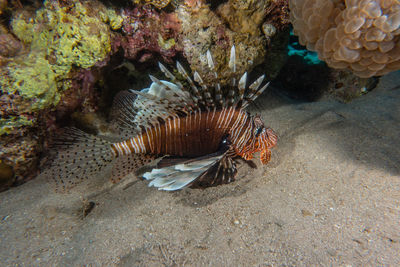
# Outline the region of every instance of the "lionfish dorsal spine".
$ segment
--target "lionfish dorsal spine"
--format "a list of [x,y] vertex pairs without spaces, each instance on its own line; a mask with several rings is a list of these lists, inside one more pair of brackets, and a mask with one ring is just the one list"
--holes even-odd
[[215,93],[215,99],[220,106],[224,106],[225,102],[224,104],[222,97],[222,92],[220,83],[218,81],[218,74],[215,68],[215,65],[210,50],[207,50],[206,56],[208,64],[209,69],[211,70],[214,75],[214,77],[216,81],[214,85]]
[[239,97],[240,98],[238,99],[243,100],[245,94],[247,79],[247,72],[245,72],[241,77],[238,83],[238,87],[239,93],[238,91]]
[[210,104],[210,102],[213,102],[211,98],[211,94],[209,92],[208,88],[205,84],[203,80],[197,71],[195,71],[193,77],[194,75],[194,80],[201,86],[201,90],[200,88],[201,94],[199,91],[197,97],[199,98],[201,103],[204,105],[205,103],[202,95],[204,95],[205,99],[206,102]]
[[198,91],[197,87],[195,85],[190,77],[184,68],[180,63],[181,62],[177,61],[176,64],[177,69],[180,74],[185,78],[193,90],[194,92]]
[[249,93],[249,97],[250,97],[257,92],[257,91],[259,87],[263,81],[265,77],[265,75],[261,75],[260,77],[249,86],[250,91]]
[[214,102],[208,87],[207,86],[204,82],[203,80],[197,71],[195,71],[194,74],[194,79],[201,87],[201,93],[204,97],[206,102],[206,106],[214,106]]
[[185,91],[185,89],[184,87],[170,71],[160,62],[158,63],[160,69],[168,79],[170,79],[172,83],[176,84],[182,91]]
[[232,72],[232,73],[236,73],[236,56],[235,47],[234,44],[231,48],[230,53],[230,58],[229,63],[228,65]]
[[236,79],[235,74],[236,76],[236,55],[235,48],[234,44],[231,48],[230,53],[230,59],[228,65],[233,75],[231,82],[231,86],[227,94],[227,101],[228,106],[230,106],[234,105],[235,99],[235,95]]
[[267,87],[269,86],[270,82],[267,82],[265,85],[255,92],[247,97],[246,101],[243,105],[243,108],[245,108],[252,102],[260,95],[264,92]]

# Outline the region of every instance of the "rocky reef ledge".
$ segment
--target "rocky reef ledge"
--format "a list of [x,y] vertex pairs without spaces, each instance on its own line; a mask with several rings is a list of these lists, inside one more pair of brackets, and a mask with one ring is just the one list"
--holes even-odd
[[0,3],[0,30],[0,147],[0,190],[28,180],[35,176],[45,158],[49,140],[62,126],[80,123],[97,132],[99,128],[90,126],[106,118],[111,99],[120,90],[131,88],[144,88],[150,84],[146,74],[155,71],[157,62],[173,63],[177,58],[206,77],[205,82],[211,82],[212,77],[206,73],[204,53],[210,49],[215,57],[222,84],[228,81],[226,50],[235,44],[237,48],[239,71],[259,69],[267,73],[270,79],[276,76],[286,57],[288,10],[286,2],[269,0],[255,1],[192,1],[83,1],[77,0],[55,1],[2,1]]

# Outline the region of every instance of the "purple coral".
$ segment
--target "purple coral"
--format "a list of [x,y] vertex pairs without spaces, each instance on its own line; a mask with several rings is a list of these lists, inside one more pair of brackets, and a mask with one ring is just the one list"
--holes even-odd
[[[159,54],[166,62],[172,62],[171,58],[175,56],[178,51],[182,49],[176,44],[178,40],[178,34],[180,30],[180,22],[174,13],[157,12],[154,8],[148,5],[137,7],[131,9],[125,9],[123,12],[124,20],[122,29],[126,36],[121,40],[117,40],[117,42],[121,42],[121,45],[125,52],[125,58],[143,62],[153,58],[154,54]],[[169,46],[162,44],[168,40],[172,40],[173,44]]]
[[12,57],[16,55],[22,48],[22,46],[20,42],[12,35],[8,33],[3,33],[5,34],[0,34],[0,56],[7,57]]

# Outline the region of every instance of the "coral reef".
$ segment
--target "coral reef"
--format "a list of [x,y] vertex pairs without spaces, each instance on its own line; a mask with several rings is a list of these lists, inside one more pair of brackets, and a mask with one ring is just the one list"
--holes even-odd
[[7,0],[0,0],[0,15],[1,15],[3,14],[5,9],[7,8]]
[[15,57],[22,48],[22,44],[11,34],[4,30],[3,32],[0,28],[0,57],[3,58]]
[[112,51],[113,30],[122,27],[122,18],[113,10],[107,8],[97,1],[83,2],[76,0],[69,1],[45,1],[42,7],[33,12],[29,9],[20,9],[14,13],[10,24],[12,34],[2,31],[0,37],[0,58],[3,65],[0,69],[0,85],[1,89],[0,102],[1,110],[0,131],[1,143],[5,148],[0,153],[0,159],[13,168],[17,182],[29,173],[33,173],[36,168],[40,151],[44,129],[51,130],[54,120],[52,110],[65,111],[72,110],[85,105],[94,106],[93,93],[90,89],[95,81],[91,72],[106,64]]
[[[66,0],[13,2],[9,8],[6,1],[0,1],[0,11],[5,10],[11,18],[6,27],[0,26],[0,116],[0,144],[6,148],[0,151],[1,167],[12,171],[12,179],[16,184],[34,174],[39,162],[39,155],[45,146],[50,134],[72,119],[78,124],[85,124],[91,132],[102,125],[100,131],[106,131],[95,112],[99,106],[107,108],[107,103],[103,103],[105,97],[111,98],[118,90],[148,85],[146,66],[154,66],[157,61],[172,63],[174,57],[184,56],[189,64],[205,78],[205,83],[214,84],[215,76],[207,71],[205,53],[210,49],[213,54],[221,85],[226,85],[230,80],[228,66],[227,50],[235,43],[237,56],[237,72],[252,71],[257,65],[271,80],[283,64],[286,44],[285,18],[287,14],[286,1],[280,0],[245,1],[241,0],[215,1],[210,6],[203,0],[150,1],[146,0],[121,1],[117,10],[111,1],[107,7],[100,1]],[[106,76],[116,74],[123,79],[116,83],[114,78]]]
[[324,60],[331,67],[339,69],[350,69],[358,76],[363,77],[380,76],[392,71],[400,69],[400,6],[398,0],[377,1],[373,0],[343,0],[339,1],[327,0],[304,0],[300,1],[290,0],[291,17],[295,34],[299,36],[300,42],[310,50],[318,52],[320,59]]
[[171,1],[172,0],[133,0],[133,3],[137,4],[146,3],[150,4],[158,8],[163,8],[167,6]]
[[14,181],[14,173],[12,167],[1,161],[0,162],[0,192],[12,185],[12,184]]
[[[182,32],[181,37],[184,54],[192,69],[199,72],[207,83],[213,83],[215,76],[207,71],[206,51],[210,49],[214,57],[217,71],[221,74],[218,80],[222,85],[228,84],[231,78],[228,69],[228,60],[226,57],[227,50],[235,43],[237,58],[237,72],[251,71],[256,66],[264,62],[267,52],[268,41],[278,32],[276,31],[270,32],[268,37],[263,33],[261,29],[269,12],[273,12],[274,9],[269,9],[273,1],[268,0],[258,1],[247,1],[229,0],[219,5],[213,10],[202,1],[186,1],[177,8],[177,13],[179,18],[182,22]],[[271,71],[267,65],[264,71],[267,75],[272,73],[276,75],[276,71]],[[274,66],[282,66],[284,60],[275,62]],[[272,78],[272,75],[267,78]]]
[[[68,89],[68,85],[62,80],[71,79],[71,71],[78,67],[83,68],[93,67],[96,63],[106,60],[111,50],[111,34],[109,26],[103,22],[115,21],[108,16],[105,7],[99,5],[93,6],[85,6],[79,2],[74,3],[72,10],[70,5],[64,6],[55,1],[46,1],[43,8],[39,9],[34,16],[24,11],[14,17],[11,23],[13,33],[26,45],[30,47],[29,54],[15,59],[2,69],[2,77],[0,81],[5,93],[20,95],[30,102],[31,112],[54,106],[59,102],[61,92]],[[98,9],[98,13],[93,12]]]
[[0,154],[1,164],[7,171],[6,175],[5,173],[0,174],[6,176],[5,179],[10,182],[3,184],[4,188],[0,187],[0,191],[11,185],[13,183],[20,183],[34,177],[38,173],[37,166],[39,162],[39,156],[42,145],[42,138],[35,134],[33,132],[30,128],[26,127],[23,128],[19,127],[20,135],[3,135],[0,141],[0,145],[2,148]]
[[288,27],[290,23],[289,6],[288,1],[286,0],[276,0],[272,1],[266,12],[267,13],[266,18],[264,25],[266,24],[271,25],[275,28],[279,30],[283,30]]
[[172,62],[171,58],[179,51],[181,51],[181,48],[178,44],[178,35],[180,32],[180,22],[175,13],[160,13],[150,6],[146,5],[144,6],[139,6],[132,9],[125,9],[122,14],[123,18],[122,31],[124,32],[124,36],[121,41],[120,39],[121,45],[125,52],[125,58],[143,63],[154,58],[155,55],[161,56],[164,61]]

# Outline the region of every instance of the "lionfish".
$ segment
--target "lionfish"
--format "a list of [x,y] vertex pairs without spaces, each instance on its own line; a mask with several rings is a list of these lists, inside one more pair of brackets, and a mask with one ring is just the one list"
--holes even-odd
[[[255,152],[261,152],[260,157],[262,164],[267,164],[271,157],[270,149],[276,145],[277,137],[272,129],[265,126],[259,115],[252,116],[244,109],[266,89],[269,83],[262,86],[264,74],[247,87],[247,71],[238,79],[232,78],[231,85],[223,90],[218,82],[218,75],[210,51],[207,51],[206,56],[210,73],[217,81],[211,91],[197,71],[191,78],[181,64],[177,62],[177,70],[182,77],[180,81],[165,66],[159,63],[160,69],[170,81],[160,80],[150,75],[152,82],[149,88],[138,91],[132,90],[120,92],[115,98],[111,113],[116,123],[122,141],[112,142],[103,137],[90,135],[77,129],[69,129],[67,138],[60,143],[62,150],[58,152],[58,159],[54,161],[51,170],[51,175],[55,182],[64,190],[71,188],[88,177],[98,174],[104,167],[112,165],[111,180],[115,183],[124,177],[156,159],[162,158],[156,167],[143,174],[143,178],[152,181],[148,184],[163,190],[177,190],[186,187],[198,187],[213,186],[233,182],[237,172],[235,158],[240,156],[247,161],[252,159]],[[236,75],[236,64],[235,45],[230,50],[229,69]]]

